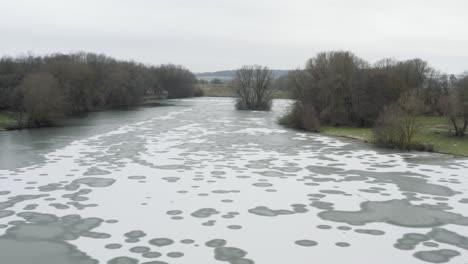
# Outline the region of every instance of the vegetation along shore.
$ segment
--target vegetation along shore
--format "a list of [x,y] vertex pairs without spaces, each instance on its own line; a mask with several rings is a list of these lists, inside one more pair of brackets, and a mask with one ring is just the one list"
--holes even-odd
[[383,59],[372,65],[348,51],[321,52],[307,61],[304,68],[290,71],[273,71],[266,67],[255,65],[245,66],[235,71],[225,71],[230,75],[208,80],[196,75],[182,66],[169,64],[156,66],[146,65],[131,61],[120,61],[104,55],[83,52],[42,56],[3,57],[0,61],[0,130],[30,128],[55,125],[68,116],[93,111],[103,110],[126,106],[133,106],[166,98],[180,98],[197,96],[236,97],[238,110],[269,110],[274,98],[289,98],[294,100],[292,107],[278,122],[283,125],[295,129],[357,139],[384,147],[405,150],[431,151],[468,156],[468,140],[466,134],[468,123],[468,76],[443,74],[430,66],[427,62],[417,58],[404,61]]
[[197,81],[194,74],[182,66],[169,64],[156,66],[146,65],[131,61],[122,61],[100,54],[80,52],[68,54],[54,54],[46,56],[36,56],[4,57],[0,59],[0,129],[30,128],[55,125],[67,116],[93,111],[110,109],[118,107],[139,105],[147,99],[158,98],[179,98],[197,96],[201,95],[196,86]]
[[444,74],[430,67],[428,63],[418,58],[404,61],[398,61],[391,59],[383,59],[372,65],[348,51],[321,52],[307,61],[304,69],[299,69],[289,72],[285,80],[275,81],[271,69],[259,66],[245,66],[237,71],[236,75],[231,82],[237,101],[236,107],[241,110],[270,110],[274,91],[288,91],[294,103],[289,112],[279,119],[279,123],[287,127],[305,131],[318,132],[330,135],[354,138],[373,143],[381,147],[409,150],[432,151],[468,156],[468,141],[466,135],[468,124],[468,75],[464,74],[459,76]]

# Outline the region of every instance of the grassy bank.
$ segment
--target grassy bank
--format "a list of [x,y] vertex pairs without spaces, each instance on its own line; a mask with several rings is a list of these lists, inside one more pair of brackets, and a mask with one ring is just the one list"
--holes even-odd
[[15,125],[15,121],[13,120],[8,112],[4,112],[0,111],[0,130],[4,130],[7,129],[7,128]]
[[[435,152],[446,153],[450,154],[468,156],[468,137],[460,138],[452,136],[449,132],[450,127],[446,118],[442,117],[419,117],[418,120],[421,125],[420,133],[415,138],[415,143],[428,144],[433,144]],[[328,135],[352,138],[368,142],[373,142],[372,128],[335,127],[322,127],[322,133]]]
[[228,84],[199,84],[199,86],[202,90],[204,92],[204,96],[211,97],[234,97],[234,92],[226,85]]
[[[235,97],[235,95],[233,91],[229,88],[227,84],[223,83],[224,84],[199,84],[199,86],[202,90],[204,92],[204,96],[211,97]],[[287,99],[291,98],[288,92],[286,91],[274,91],[273,96],[273,98],[278,99]]]

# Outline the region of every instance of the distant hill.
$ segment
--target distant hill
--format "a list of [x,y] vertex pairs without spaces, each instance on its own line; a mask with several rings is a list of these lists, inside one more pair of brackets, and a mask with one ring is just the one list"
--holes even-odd
[[[236,70],[226,70],[224,71],[209,72],[199,73],[195,74],[198,79],[201,79],[209,81],[213,79],[228,80],[230,80],[234,78]],[[275,78],[287,75],[289,71],[290,70],[272,70],[273,74]]]

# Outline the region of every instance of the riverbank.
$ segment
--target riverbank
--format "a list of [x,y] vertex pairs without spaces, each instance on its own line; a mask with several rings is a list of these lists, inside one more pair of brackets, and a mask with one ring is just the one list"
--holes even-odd
[[[225,83],[218,84],[214,84],[208,83],[210,84],[198,84],[198,86],[203,92],[205,97],[234,97],[236,96],[232,89]],[[282,90],[281,92],[277,90],[273,92],[273,98],[276,99],[291,99],[291,98],[290,94],[286,91]]]
[[[421,125],[420,133],[415,136],[415,143],[420,144],[432,144],[434,148],[434,152],[462,156],[468,156],[468,137],[460,138],[452,136],[449,132],[450,127],[445,117],[429,117],[423,116],[418,118],[418,120]],[[373,139],[372,128],[339,127],[326,127],[321,128],[321,133],[325,135],[344,137],[358,140],[369,143],[373,143]]]
[[28,128],[26,127],[19,127],[16,121],[13,117],[13,113],[9,111],[0,111],[0,131],[16,130],[25,129],[31,129],[51,127],[58,126],[64,126],[63,123],[67,123],[67,120],[74,119],[78,117],[85,116],[89,114],[117,110],[115,111],[124,110],[129,110],[136,109],[140,107],[156,107],[173,106],[173,104],[166,102],[166,99],[157,98],[153,97],[145,97],[140,103],[133,105],[121,106],[108,108],[96,109],[91,111],[85,112],[79,114],[67,115],[56,123],[52,125]]
[[8,112],[4,111],[0,111],[0,131],[5,130],[7,130],[15,125],[15,121],[14,120]]

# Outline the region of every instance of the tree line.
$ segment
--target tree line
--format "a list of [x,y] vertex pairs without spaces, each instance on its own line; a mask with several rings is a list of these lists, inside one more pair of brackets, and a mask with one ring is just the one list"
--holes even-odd
[[320,125],[367,127],[373,127],[374,137],[378,144],[394,146],[406,149],[412,148],[412,140],[418,129],[417,115],[446,115],[453,126],[453,133],[461,138],[465,135],[468,122],[468,77],[442,74],[433,68],[425,61],[418,59],[399,61],[392,59],[383,59],[372,65],[350,52],[343,51],[321,52],[313,58],[307,61],[305,68],[291,72],[289,76],[289,84],[296,102],[287,116],[283,118],[282,122],[287,125],[298,128],[316,131],[320,130]]
[[196,90],[196,78],[194,74],[182,66],[169,64],[156,66],[147,65],[131,61],[122,61],[100,54],[80,52],[68,54],[55,54],[44,56],[36,56],[4,57],[0,59],[0,110],[5,110],[12,113],[19,127],[36,127],[50,125],[55,123],[65,116],[75,114],[124,106],[131,106],[140,103],[145,96],[155,96],[159,95],[171,98],[191,97],[200,93]]
[[304,68],[291,71],[286,80],[282,79],[271,82],[271,72],[267,67],[253,66],[245,66],[238,70],[233,85],[238,97],[237,109],[269,110],[271,103],[271,91],[279,86],[290,91],[295,102],[292,108],[279,122],[293,128],[319,132],[321,125],[336,126],[372,127],[377,144],[393,146],[408,149],[412,147],[412,139],[418,130],[417,115],[445,115],[451,123],[453,134],[460,137],[465,136],[468,125],[468,75],[457,76],[444,74],[434,69],[425,61],[418,59],[399,61],[392,59],[383,59],[374,64],[369,63],[350,52],[344,51],[321,52],[307,61]]

